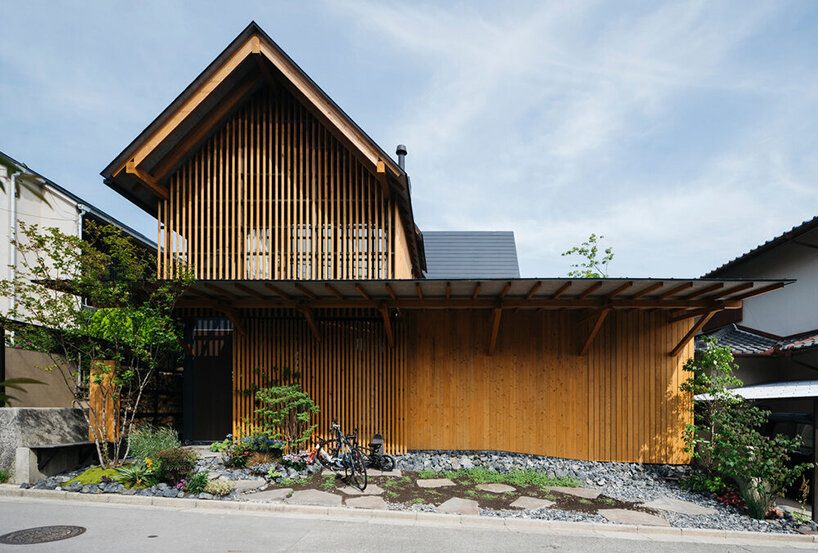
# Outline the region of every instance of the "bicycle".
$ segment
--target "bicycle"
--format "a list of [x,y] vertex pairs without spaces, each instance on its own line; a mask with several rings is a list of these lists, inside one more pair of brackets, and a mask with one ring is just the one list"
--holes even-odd
[[361,451],[357,443],[357,428],[350,436],[341,432],[341,428],[336,419],[333,419],[329,439],[325,439],[313,433],[318,440],[316,447],[310,452],[309,459],[310,464],[316,462],[336,472],[344,469],[344,479],[362,491],[367,487],[366,457]]

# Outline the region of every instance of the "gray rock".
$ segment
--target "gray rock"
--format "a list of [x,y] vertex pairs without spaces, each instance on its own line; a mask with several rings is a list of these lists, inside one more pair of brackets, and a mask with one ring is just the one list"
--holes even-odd
[[475,515],[479,514],[478,503],[473,500],[453,497],[443,503],[437,507],[438,511],[444,513],[466,514]]
[[167,487],[167,488],[161,491],[161,496],[164,497],[172,498],[177,497],[177,496],[179,492],[180,491],[175,488],[171,488]]
[[198,499],[207,500],[212,500],[216,498],[212,495],[208,493],[201,493],[199,494],[198,495]]

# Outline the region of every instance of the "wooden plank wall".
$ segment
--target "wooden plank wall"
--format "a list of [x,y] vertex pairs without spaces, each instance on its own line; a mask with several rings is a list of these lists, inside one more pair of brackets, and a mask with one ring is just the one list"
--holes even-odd
[[319,434],[328,434],[331,421],[336,416],[344,431],[351,433],[354,427],[359,428],[362,443],[368,443],[375,432],[384,434],[389,453],[400,454],[406,451],[404,383],[405,377],[405,334],[400,323],[394,324],[395,348],[388,347],[380,314],[363,312],[351,313],[338,310],[320,310],[313,313],[322,337],[320,342],[315,339],[303,317],[290,311],[268,311],[246,312],[242,321],[246,334],[234,333],[233,366],[233,434],[242,437],[257,430],[254,410],[257,406],[251,394],[245,392],[265,385],[285,368],[299,373],[297,379],[322,409],[316,419]]
[[264,87],[236,112],[169,178],[169,200],[159,203],[158,276],[173,276],[175,258],[192,266],[198,279],[384,279],[396,276],[394,252],[396,248],[395,205],[376,176],[371,172],[286,90]]
[[684,360],[693,354],[692,341],[676,359],[667,355],[691,326],[691,320],[668,324],[665,313],[637,311],[611,313],[586,356],[576,355],[593,322],[578,323],[583,315],[577,311],[527,312],[504,312],[494,356],[487,356],[491,319],[489,312],[441,311],[414,312],[407,315],[407,448],[415,449],[501,450],[598,461],[665,463],[687,463],[680,434],[689,417],[689,400],[679,392]]

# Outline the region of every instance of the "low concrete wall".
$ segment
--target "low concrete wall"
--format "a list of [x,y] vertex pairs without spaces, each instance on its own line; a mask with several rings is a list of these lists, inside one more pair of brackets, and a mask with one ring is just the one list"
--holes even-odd
[[73,394],[66,383],[59,369],[47,370],[44,369],[53,366],[54,362],[48,354],[40,352],[13,348],[5,348],[6,379],[23,378],[32,378],[41,381],[45,385],[24,385],[25,391],[7,389],[17,400],[12,400],[12,407],[73,407]]
[[88,440],[88,426],[80,409],[62,408],[0,408],[0,469],[14,473],[16,452],[17,447],[38,445],[79,442]]

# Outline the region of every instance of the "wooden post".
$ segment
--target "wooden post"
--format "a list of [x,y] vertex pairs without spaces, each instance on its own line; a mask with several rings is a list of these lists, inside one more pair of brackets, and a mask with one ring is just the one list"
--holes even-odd
[[[115,368],[115,361],[98,361],[96,366],[91,367],[89,391],[89,418],[91,425],[89,429],[89,439],[95,441],[95,435],[101,437],[104,442],[118,442],[119,410],[119,397],[115,398],[111,382]],[[101,378],[97,377],[101,372]]]
[[[182,438],[186,442],[190,442],[195,439],[195,367],[194,362],[193,351],[189,352],[186,351],[183,361],[183,430]],[[194,345],[194,334],[195,320],[189,319],[185,321],[183,333],[183,342],[193,347]]]

